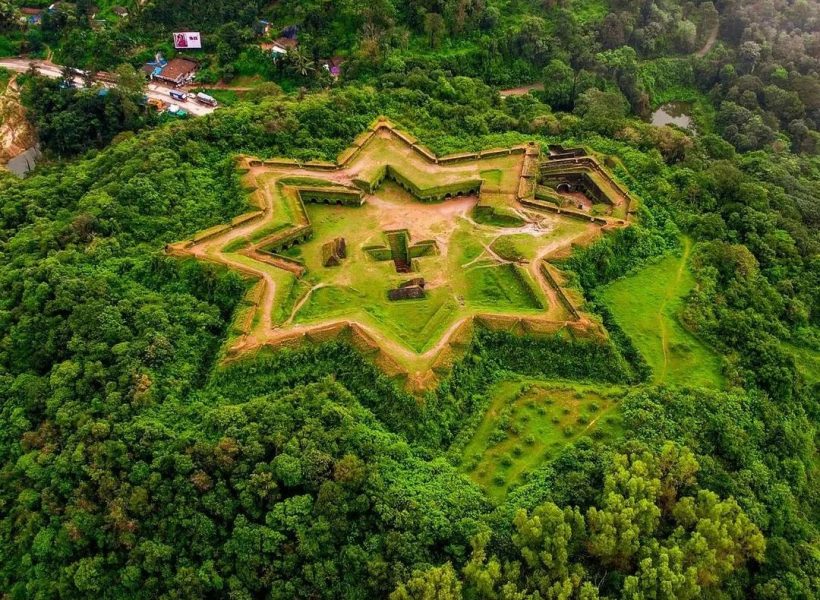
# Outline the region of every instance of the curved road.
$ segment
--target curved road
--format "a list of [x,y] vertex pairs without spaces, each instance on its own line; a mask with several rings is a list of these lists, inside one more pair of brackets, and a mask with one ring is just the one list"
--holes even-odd
[[[61,78],[63,66],[55,64],[49,61],[20,58],[0,58],[0,68],[4,68],[10,71],[21,73],[27,72],[33,64],[40,75],[51,78]],[[199,104],[195,102],[187,102],[181,103],[170,98],[169,93],[170,88],[153,83],[149,83],[146,90],[146,96],[151,99],[160,100],[166,103],[179,104],[189,114],[193,116],[202,116],[212,113],[216,108]],[[81,77],[74,77],[74,83],[80,87],[84,87],[85,83]],[[106,87],[111,86],[111,84],[99,82]]]

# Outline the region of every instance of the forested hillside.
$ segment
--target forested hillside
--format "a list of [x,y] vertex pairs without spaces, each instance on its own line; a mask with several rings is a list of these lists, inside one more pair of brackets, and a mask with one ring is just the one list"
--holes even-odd
[[[817,598],[820,594],[817,439],[820,338],[820,163],[817,152],[820,94],[817,2],[736,2],[718,3],[485,0],[338,2],[128,2],[129,17],[91,28],[83,1],[46,15],[38,28],[19,25],[19,3],[0,0],[0,47],[6,55],[28,52],[92,70],[119,70],[126,83],[103,94],[22,73],[23,97],[47,160],[23,180],[0,171],[0,589],[4,598],[362,598],[421,599],[614,598]],[[543,338],[477,328],[463,355],[434,388],[414,395],[344,340],[256,352],[226,361],[224,343],[255,281],[209,261],[170,256],[165,247],[249,211],[237,155],[331,161],[383,114],[439,155],[534,143],[587,148],[641,202],[631,222],[564,256],[559,263],[590,320],[607,331],[599,343],[565,333]],[[198,55],[207,84],[245,87],[211,115],[183,120],[148,113],[133,69],[159,49],[171,55],[169,31],[202,29],[207,47]],[[709,387],[682,371],[666,380],[641,352],[654,340],[637,340],[608,285],[634,290],[639,311],[644,282],[668,263],[687,284],[665,312],[647,307],[685,333],[677,345],[709,357]],[[298,30],[300,53],[277,66],[261,55],[253,28],[259,18]],[[488,444],[512,440],[487,488],[472,475],[487,457],[465,453],[489,413]],[[696,130],[647,123],[652,110],[671,100],[688,102]],[[539,406],[527,394],[551,395],[549,385],[564,385],[566,401],[587,411],[565,426],[554,398]],[[535,420],[554,427],[557,442],[535,457]],[[316,62],[337,53],[345,58],[341,77],[332,83]],[[499,383],[512,389],[508,411],[491,409]],[[518,480],[504,476],[523,454],[534,467]],[[545,89],[500,95],[497,88],[535,83]],[[663,362],[692,351],[666,344]],[[99,13],[110,16],[114,3],[99,1]],[[512,415],[515,402],[532,412]]]

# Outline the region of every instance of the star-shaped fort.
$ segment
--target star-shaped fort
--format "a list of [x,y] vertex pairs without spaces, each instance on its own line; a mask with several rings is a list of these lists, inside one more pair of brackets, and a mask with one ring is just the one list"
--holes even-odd
[[549,335],[563,329],[576,336],[605,336],[601,328],[580,311],[578,294],[565,287],[564,277],[552,261],[568,255],[573,245],[589,243],[608,229],[627,226],[636,202],[596,159],[581,149],[550,147],[547,155],[535,144],[438,157],[383,117],[372,124],[333,162],[239,157],[243,180],[257,209],[168,247],[169,253],[212,261],[239,271],[254,281],[235,316],[225,352],[229,360],[265,346],[279,347],[341,339],[353,344],[388,374],[404,380],[409,388],[419,390],[434,385],[468,347],[476,326],[523,335]]

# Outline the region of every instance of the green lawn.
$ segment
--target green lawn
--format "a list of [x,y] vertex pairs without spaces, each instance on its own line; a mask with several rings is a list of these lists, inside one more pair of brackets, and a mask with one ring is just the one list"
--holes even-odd
[[498,188],[501,183],[503,172],[498,169],[493,169],[491,170],[484,170],[480,172],[480,176],[484,181],[484,187]]
[[[417,210],[416,221],[406,221],[412,231],[417,226],[424,210],[433,211],[447,204],[421,204],[394,183],[387,182],[379,189],[379,199],[359,207],[349,207],[308,204],[306,209],[314,229],[314,238],[298,246],[300,258],[308,268],[305,279],[313,289],[295,311],[293,323],[306,324],[341,318],[356,320],[377,329],[416,352],[424,352],[437,342],[448,327],[461,318],[481,312],[533,315],[542,313],[548,305],[547,298],[524,266],[500,263],[485,250],[501,231],[475,225],[468,220],[452,217],[448,220],[427,217],[424,232],[411,233],[410,244],[434,237],[440,241],[439,253],[414,259],[415,274],[427,280],[426,298],[391,303],[387,298],[388,291],[412,276],[399,274],[391,260],[376,261],[363,248],[375,245],[388,245],[384,232],[403,222],[408,211]],[[526,235],[517,240],[523,257],[531,259],[544,247],[563,237],[577,233],[577,225],[560,221],[554,228],[536,235]],[[347,256],[339,266],[326,267],[322,264],[321,249],[323,243],[337,236],[346,239]],[[276,298],[286,315],[294,311],[293,299],[280,296]]]
[[347,287],[328,286],[315,289],[311,292],[309,300],[299,314],[301,320],[308,322],[322,318],[327,318],[341,315],[349,311],[349,306],[358,304],[367,299],[365,295]]
[[523,279],[524,274],[517,275],[514,265],[505,264],[489,266],[478,265],[465,272],[467,285],[466,299],[476,306],[490,310],[531,308],[532,309],[543,308]]
[[682,308],[684,298],[694,287],[695,281],[687,265],[690,243],[687,239],[682,256],[669,256],[629,277],[618,280],[605,288],[600,296],[612,312],[617,323],[631,339],[653,370],[653,382],[718,388],[723,386],[719,356],[684,328],[678,317]]
[[485,490],[493,501],[500,502],[512,486],[521,483],[527,474],[556,457],[562,448],[582,436],[591,436],[598,439],[610,439],[620,435],[621,419],[617,409],[618,401],[626,391],[616,387],[604,389],[576,383],[522,379],[505,381],[495,385],[490,392],[493,401],[462,454],[462,469]]

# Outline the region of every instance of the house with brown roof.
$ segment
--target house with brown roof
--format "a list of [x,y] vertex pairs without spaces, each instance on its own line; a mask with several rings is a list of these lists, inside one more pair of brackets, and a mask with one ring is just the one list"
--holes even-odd
[[19,11],[25,20],[26,23],[30,25],[40,25],[42,21],[43,15],[45,10],[41,8],[36,8],[24,7],[19,9]]
[[195,61],[185,58],[175,58],[167,62],[164,66],[153,68],[150,77],[153,80],[158,80],[176,86],[184,85],[193,81],[199,65]]

